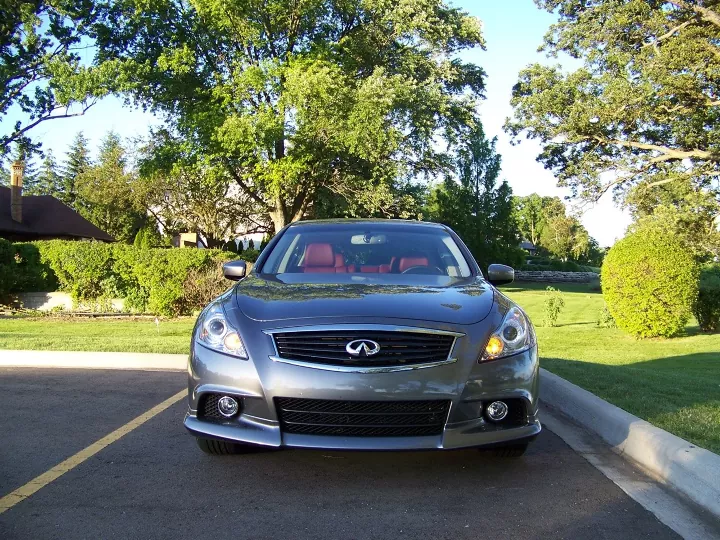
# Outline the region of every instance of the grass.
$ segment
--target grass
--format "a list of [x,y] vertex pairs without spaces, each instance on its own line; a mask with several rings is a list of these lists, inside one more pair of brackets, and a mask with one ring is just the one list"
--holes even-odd
[[720,335],[702,334],[692,320],[684,336],[672,339],[636,340],[617,329],[598,329],[596,322],[603,303],[601,294],[588,285],[552,284],[562,291],[566,302],[556,327],[542,327],[545,285],[533,284],[504,287],[504,292],[524,308],[536,324],[542,366],[620,407],[668,431],[707,449],[720,453]]
[[[552,284],[563,292],[566,303],[555,328],[542,327],[545,284],[515,284],[504,288],[504,292],[524,308],[536,324],[543,367],[598,395],[616,405],[660,427],[709,450],[720,453],[720,335],[704,335],[691,321],[684,336],[677,338],[638,341],[616,329],[600,329],[595,324],[603,303],[602,297],[596,287],[580,284]],[[152,319],[108,320],[46,317],[32,318],[0,318],[0,349],[76,350],[187,353],[189,336],[194,322],[192,318],[161,321],[158,329]]]
[[157,353],[177,353],[184,354],[189,351],[189,341],[195,318],[182,318],[170,320],[161,320],[157,326],[153,319],[93,319],[49,316],[37,318],[14,317],[0,318],[0,349],[91,351],[144,352]]

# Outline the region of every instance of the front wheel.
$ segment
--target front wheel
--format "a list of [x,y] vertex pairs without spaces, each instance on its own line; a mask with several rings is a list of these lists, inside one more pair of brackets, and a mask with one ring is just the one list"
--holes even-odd
[[211,455],[231,455],[240,453],[240,445],[219,440],[202,438],[196,438],[198,447],[205,453]]
[[494,456],[504,458],[514,458],[521,457],[526,451],[529,445],[528,441],[523,443],[519,443],[500,446],[493,449],[492,450]]

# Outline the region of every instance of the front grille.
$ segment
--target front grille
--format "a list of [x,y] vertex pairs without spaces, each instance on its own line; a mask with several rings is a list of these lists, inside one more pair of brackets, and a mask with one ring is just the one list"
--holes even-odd
[[401,436],[428,436],[441,434],[445,425],[451,401],[443,400],[421,401],[357,401],[323,400],[277,397],[275,401],[282,431],[288,433],[317,435],[394,437]]
[[[455,339],[454,335],[419,332],[400,331],[333,330],[331,331],[303,331],[275,333],[273,335],[278,354],[282,358],[329,365],[366,367],[414,365],[447,360],[450,354]],[[352,356],[346,350],[346,345],[355,340],[373,340],[380,346],[379,353],[371,355]]]

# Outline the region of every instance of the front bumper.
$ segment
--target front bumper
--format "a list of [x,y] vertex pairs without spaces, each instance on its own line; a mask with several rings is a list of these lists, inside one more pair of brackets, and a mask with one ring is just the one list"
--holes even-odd
[[[255,339],[247,343],[252,359],[240,360],[193,344],[188,367],[189,381],[189,408],[183,425],[196,436],[274,447],[295,447],[333,449],[372,450],[449,449],[486,446],[533,438],[542,430],[538,417],[538,396],[539,366],[536,348],[507,358],[478,364],[476,352],[483,336],[473,343],[468,336],[458,341],[452,355],[458,358],[457,362],[425,369],[385,373],[344,373],[274,362],[271,337],[259,332],[253,332]],[[309,435],[282,432],[274,402],[274,397],[289,397],[334,400],[379,401],[444,399],[452,403],[442,434],[432,436],[372,437]],[[198,407],[202,395],[209,392],[231,395],[242,399],[244,407],[240,416],[221,422],[212,422],[198,417]],[[505,428],[489,422],[479,413],[481,403],[500,399],[521,399],[525,405],[525,421],[520,425]]]

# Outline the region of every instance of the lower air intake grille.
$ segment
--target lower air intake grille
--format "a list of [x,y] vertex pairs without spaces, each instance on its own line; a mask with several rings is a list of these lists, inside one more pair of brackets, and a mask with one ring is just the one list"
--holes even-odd
[[380,437],[415,436],[425,436],[438,435],[442,433],[448,414],[450,402],[446,400],[422,401],[355,401],[321,400],[294,398],[274,398],[279,417],[282,431],[286,433],[320,435]]

